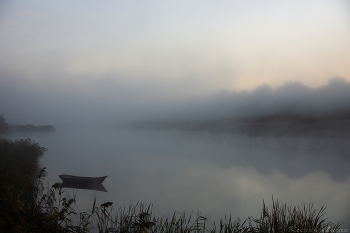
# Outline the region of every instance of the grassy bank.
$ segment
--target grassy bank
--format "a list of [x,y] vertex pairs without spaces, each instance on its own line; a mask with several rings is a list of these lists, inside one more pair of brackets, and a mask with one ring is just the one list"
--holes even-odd
[[220,221],[215,223],[208,221],[204,215],[192,215],[188,216],[184,213],[175,213],[159,217],[152,214],[152,206],[139,203],[124,208],[114,209],[112,202],[98,204],[98,200],[94,200],[88,212],[76,212],[76,196],[71,197],[68,193],[63,191],[60,183],[56,183],[46,190],[42,189],[46,170],[40,166],[40,158],[44,155],[45,149],[29,139],[17,141],[12,141],[5,139],[0,139],[0,157],[1,161],[0,174],[0,232],[116,232],[120,233],[143,232],[147,233],[156,232],[226,232],[337,232],[340,228],[340,224],[333,223],[324,217],[325,211],[324,207],[317,209],[311,204],[292,207],[274,200],[271,207],[267,207],[263,203],[261,216],[255,217],[249,217],[244,220],[236,219],[226,216]]

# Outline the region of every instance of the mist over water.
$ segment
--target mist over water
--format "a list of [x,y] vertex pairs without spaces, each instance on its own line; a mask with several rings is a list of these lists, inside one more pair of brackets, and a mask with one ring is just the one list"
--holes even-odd
[[50,133],[13,133],[6,135],[9,139],[30,138],[48,149],[41,162],[48,172],[47,181],[51,184],[61,181],[58,175],[65,174],[81,176],[109,176],[103,183],[108,193],[85,190],[64,189],[70,193],[77,192],[79,211],[91,209],[95,194],[99,204],[109,200],[117,208],[141,201],[146,204],[152,203],[156,215],[171,214],[175,211],[201,211],[210,221],[222,218],[227,214],[244,219],[249,216],[259,217],[263,201],[269,206],[272,197],[291,205],[313,202],[315,207],[327,206],[326,214],[332,222],[344,221],[343,228],[350,228],[350,31],[350,6],[348,0],[316,1],[211,1],[45,1],[4,0],[0,2],[0,111],[9,125],[53,125],[57,131]]
[[[262,209],[263,199],[268,206],[273,198],[291,205],[313,202],[316,209],[327,206],[326,215],[331,221],[344,223],[343,227],[349,227],[350,211],[350,184],[349,135],[350,83],[342,78],[332,78],[328,84],[317,88],[310,88],[300,83],[288,83],[274,90],[267,85],[261,86],[250,92],[224,92],[183,102],[155,103],[113,102],[114,99],[99,98],[93,99],[71,92],[69,97],[57,93],[23,91],[24,99],[11,97],[10,89],[2,86],[0,105],[9,124],[52,124],[57,128],[55,133],[13,133],[6,136],[10,139],[31,138],[48,149],[41,162],[48,172],[47,180],[51,185],[61,181],[58,175],[65,174],[81,176],[109,176],[103,183],[108,193],[85,190],[64,189],[70,193],[77,192],[79,212],[91,209],[95,194],[99,203],[111,201],[116,209],[140,201],[146,204],[152,203],[155,214],[159,216],[185,211],[189,213],[200,211],[211,221],[217,220],[230,213],[235,218],[259,217]],[[131,127],[141,122],[151,122],[150,127]],[[229,128],[236,124],[244,128]],[[33,113],[27,109],[36,109]]]
[[350,162],[348,158],[349,144],[347,140],[301,138],[282,138],[252,137],[219,133],[176,131],[178,130],[135,130],[97,127],[71,128],[57,128],[56,132],[48,134],[35,133],[11,135],[7,138],[31,138],[48,149],[42,161],[48,172],[47,181],[51,184],[61,181],[58,175],[65,174],[84,176],[108,176],[103,184],[109,193],[86,190],[63,189],[70,193],[77,192],[79,210],[86,211],[92,208],[93,199],[96,194],[98,202],[112,201],[115,209],[140,201],[146,204],[152,203],[154,212],[158,216],[184,211],[196,214],[198,210],[212,221],[223,217],[227,214],[244,219],[249,216],[259,217],[263,200],[269,204],[272,198],[294,205],[312,202],[318,210],[323,205],[327,206],[326,216],[332,221],[344,221],[343,227],[349,227],[350,211],[349,195],[350,191],[350,175],[349,168]]

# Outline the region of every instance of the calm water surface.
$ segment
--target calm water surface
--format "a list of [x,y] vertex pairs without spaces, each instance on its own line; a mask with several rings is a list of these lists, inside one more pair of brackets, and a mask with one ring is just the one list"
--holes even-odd
[[153,203],[153,212],[159,217],[177,211],[200,212],[211,220],[216,220],[229,213],[234,217],[244,219],[249,216],[259,217],[263,200],[269,204],[272,198],[294,205],[312,202],[318,210],[323,205],[327,206],[326,217],[333,221],[344,221],[343,227],[350,227],[350,209],[350,145],[348,140],[294,138],[253,138],[234,135],[171,131],[143,130],[127,130],[92,128],[58,128],[56,132],[48,134],[39,133],[10,135],[9,139],[29,137],[48,149],[42,161],[48,172],[47,181],[51,184],[61,181],[58,175],[65,174],[84,176],[98,176],[109,175],[102,185],[110,192],[106,193],[88,190],[78,190],[66,189],[68,193],[77,192],[79,210],[86,211],[91,208],[95,195],[98,202],[112,201],[115,209],[140,201],[146,204]]

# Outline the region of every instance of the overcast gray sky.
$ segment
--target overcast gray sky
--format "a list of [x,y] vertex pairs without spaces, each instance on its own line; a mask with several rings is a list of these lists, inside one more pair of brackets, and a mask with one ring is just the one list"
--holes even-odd
[[[45,1],[5,0],[0,3],[0,80],[3,92],[1,101],[16,104],[15,108],[34,110],[55,106],[56,110],[55,114],[63,114],[69,109],[89,107],[94,110],[107,109],[111,114],[116,112],[120,106],[133,106],[141,107],[145,104],[179,102],[195,97],[208,95],[223,90],[233,91],[254,90],[258,85],[267,84],[274,88],[284,85],[288,81],[299,81],[310,87],[317,87],[327,84],[328,79],[338,76],[350,81],[350,9],[350,3],[344,0],[276,1],[259,1],[255,0],[241,1],[136,1]],[[8,105],[1,103],[1,114],[14,116],[15,109],[10,111]],[[79,114],[89,114],[89,109]]]

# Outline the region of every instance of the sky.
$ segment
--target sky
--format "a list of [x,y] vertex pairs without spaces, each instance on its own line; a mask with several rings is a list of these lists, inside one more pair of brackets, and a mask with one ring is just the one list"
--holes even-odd
[[[94,106],[94,110],[103,109],[113,115],[120,106],[135,106],[139,108],[147,104],[184,102],[191,98],[206,96],[223,90],[230,91],[251,91],[264,83],[276,89],[288,82],[300,82],[310,87],[316,88],[327,84],[328,80],[334,77],[341,77],[350,82],[350,7],[350,3],[344,0],[274,1],[259,1],[255,0],[241,1],[134,1],[45,1],[3,0],[0,4],[0,76],[2,100],[24,109],[26,105],[30,109],[55,107],[59,112],[84,106]],[[9,104],[1,103],[3,115],[21,115],[18,110],[9,111]],[[18,116],[16,121],[25,121]]]

